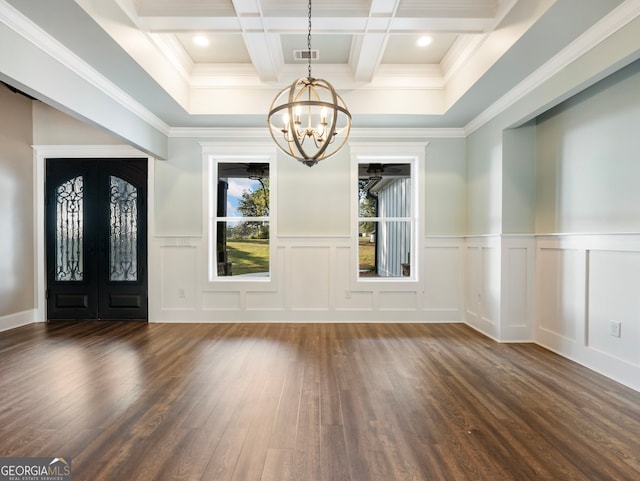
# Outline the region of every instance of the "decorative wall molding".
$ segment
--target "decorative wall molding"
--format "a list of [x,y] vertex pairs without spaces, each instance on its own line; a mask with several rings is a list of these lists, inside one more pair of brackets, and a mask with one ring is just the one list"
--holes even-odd
[[[350,139],[359,140],[374,139],[378,140],[382,138],[393,139],[422,141],[437,138],[464,138],[466,134],[465,130],[460,128],[354,128],[350,131]],[[230,128],[222,127],[200,128],[170,128],[167,135],[171,138],[185,138],[218,139],[227,141],[237,139],[253,139],[260,140],[271,139],[266,121],[264,128]]]
[[[640,304],[637,293],[640,288],[640,235],[574,234],[538,236],[536,244],[536,256],[535,341],[540,345],[632,388],[640,391],[640,352],[637,348],[640,343]],[[621,322],[621,337],[612,336],[610,330],[611,321]]]
[[464,239],[451,237],[428,240],[423,248],[420,282],[357,282],[352,271],[352,243],[345,237],[299,238],[273,238],[276,253],[272,261],[271,282],[266,283],[239,279],[208,281],[206,273],[206,248],[204,239],[190,238],[186,243],[183,238],[156,237],[151,240],[149,252],[149,265],[154,267],[150,277],[150,322],[463,322],[463,273]]

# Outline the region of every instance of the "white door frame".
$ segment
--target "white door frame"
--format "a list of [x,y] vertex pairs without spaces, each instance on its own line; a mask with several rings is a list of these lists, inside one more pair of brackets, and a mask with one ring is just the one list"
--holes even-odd
[[151,237],[151,233],[155,231],[153,208],[154,204],[153,181],[154,158],[139,150],[125,145],[34,145],[34,180],[35,202],[34,206],[35,216],[34,220],[35,244],[34,256],[35,262],[34,322],[46,322],[46,277],[45,214],[45,183],[46,179],[45,162],[47,158],[108,158],[147,157],[148,163],[147,190],[148,194],[147,211],[147,243]]

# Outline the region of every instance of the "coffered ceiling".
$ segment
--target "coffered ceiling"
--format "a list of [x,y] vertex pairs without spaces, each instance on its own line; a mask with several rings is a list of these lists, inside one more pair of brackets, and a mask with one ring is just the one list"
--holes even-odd
[[[381,66],[435,66],[441,75],[449,73],[456,63],[465,60],[481,40],[482,35],[493,30],[515,4],[516,0],[401,0],[345,1],[317,0],[312,7],[312,47],[319,55],[316,63],[347,68],[345,81],[370,83]],[[304,69],[293,67],[302,62],[294,59],[293,51],[307,49],[308,10],[305,0],[230,0],[198,1],[120,0],[119,4],[125,8],[131,19],[140,29],[150,33],[157,42],[167,47],[187,72],[210,64],[251,64],[260,82],[278,82],[283,68],[304,73]],[[422,35],[430,35],[432,44],[421,48],[415,43]],[[197,46],[192,40],[197,33],[209,41],[208,46]]]
[[[311,18],[312,24],[311,47],[317,57],[312,63],[312,76],[330,81],[342,95],[352,113],[355,127],[415,127],[462,128],[574,42],[621,4],[624,0],[313,0]],[[0,0],[49,35],[60,48],[71,52],[75,59],[106,79],[127,98],[168,129],[237,126],[264,127],[269,106],[276,93],[297,78],[307,75],[307,60],[296,58],[296,51],[307,51],[308,9],[305,0]],[[431,43],[420,47],[417,40],[427,35]],[[208,45],[195,44],[195,35],[205,38]]]

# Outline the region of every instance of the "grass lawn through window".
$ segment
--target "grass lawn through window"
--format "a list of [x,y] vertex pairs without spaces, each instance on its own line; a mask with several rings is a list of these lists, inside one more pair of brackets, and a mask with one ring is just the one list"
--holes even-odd
[[359,263],[359,269],[360,275],[371,275],[375,269],[375,249],[376,245],[375,242],[371,242],[369,237],[359,237],[359,245],[358,249]]
[[265,273],[269,272],[269,239],[235,239],[227,241],[228,258],[232,265],[232,271],[233,275]]

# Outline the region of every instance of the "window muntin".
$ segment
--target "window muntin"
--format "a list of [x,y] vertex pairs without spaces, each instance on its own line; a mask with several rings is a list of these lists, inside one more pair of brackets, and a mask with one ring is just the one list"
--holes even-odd
[[413,278],[413,274],[411,253],[415,250],[415,231],[414,172],[413,163],[409,161],[384,161],[380,159],[368,159],[358,161],[358,279],[367,279]]
[[215,201],[211,207],[214,213],[210,227],[212,238],[212,259],[209,278],[268,278],[270,274],[270,164],[264,160],[242,159],[242,161],[220,160],[213,162],[211,185]]

